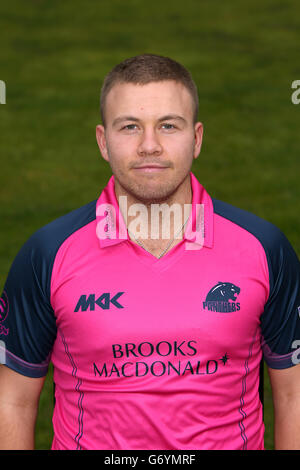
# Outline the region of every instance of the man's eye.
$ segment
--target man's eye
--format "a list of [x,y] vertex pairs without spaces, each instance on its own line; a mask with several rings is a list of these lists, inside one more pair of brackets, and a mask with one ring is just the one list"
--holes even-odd
[[124,126],[121,130],[134,130],[136,126],[136,124],[132,124]]
[[162,124],[162,127],[166,129],[166,130],[170,130],[175,129],[175,126],[173,124],[165,123],[166,124]]

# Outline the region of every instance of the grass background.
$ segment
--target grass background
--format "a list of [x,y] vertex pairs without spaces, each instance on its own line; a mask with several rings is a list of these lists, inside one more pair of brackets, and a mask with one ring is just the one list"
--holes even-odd
[[[0,79],[5,81],[7,89],[6,104],[0,106],[0,150],[2,183],[0,189],[0,285],[1,291],[10,266],[17,252],[32,233],[44,224],[98,197],[111,173],[109,167],[99,154],[95,138],[95,127],[99,122],[99,93],[104,75],[117,63],[128,57],[146,52],[170,56],[184,65],[190,70],[198,86],[200,106],[199,118],[204,124],[204,140],[201,154],[193,167],[194,173],[213,196],[250,211],[271,221],[283,230],[300,256],[299,217],[299,149],[300,106],[291,103],[291,83],[300,77],[299,44],[300,3],[295,0],[249,0],[224,2],[220,0],[173,0],[145,2],[137,0],[71,0],[11,0],[0,4]],[[36,449],[50,448],[52,436],[52,371],[51,367],[41,398],[36,435]],[[266,449],[273,449],[273,424],[270,388],[266,375],[265,394]]]

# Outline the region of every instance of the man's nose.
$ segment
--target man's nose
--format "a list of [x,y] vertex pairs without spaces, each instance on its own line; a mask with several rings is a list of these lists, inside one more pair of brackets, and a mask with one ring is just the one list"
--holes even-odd
[[155,129],[150,128],[146,129],[145,129],[141,136],[141,139],[139,143],[138,149],[138,153],[142,155],[147,154],[155,154],[159,155],[162,151],[162,147],[160,142],[159,137],[156,132]]

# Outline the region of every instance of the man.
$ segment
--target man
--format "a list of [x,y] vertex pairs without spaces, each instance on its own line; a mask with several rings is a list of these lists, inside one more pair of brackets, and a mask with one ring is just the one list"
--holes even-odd
[[[300,272],[298,259],[284,235],[273,225],[251,214],[210,197],[191,171],[192,162],[200,154],[203,126],[197,121],[198,109],[197,89],[188,72],[178,63],[168,58],[147,54],[127,60],[115,67],[105,79],[101,96],[102,125],[97,126],[96,137],[102,156],[110,164],[113,175],[98,199],[52,222],[35,233],[20,250],[10,270],[2,296],[2,363],[0,375],[1,448],[33,448],[35,422],[40,394],[50,359],[54,367],[55,396],[53,449],[264,449],[262,406],[259,396],[259,368],[263,354],[268,366],[273,393],[275,418],[275,445],[277,449],[298,449],[300,445],[299,351],[300,339]],[[162,209],[159,218],[155,217],[158,206]]]

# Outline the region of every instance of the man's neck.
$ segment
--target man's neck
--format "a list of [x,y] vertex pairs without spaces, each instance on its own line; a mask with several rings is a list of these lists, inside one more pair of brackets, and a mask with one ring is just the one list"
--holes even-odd
[[[115,185],[115,192],[123,218],[127,226],[130,238],[156,257],[160,257],[162,253],[167,252],[171,249],[183,239],[184,228],[190,215],[192,200],[192,191],[189,177],[184,186],[183,184],[173,195],[160,201],[146,201],[135,198],[132,194],[128,194],[120,185]],[[120,196],[126,197],[126,204],[120,204]]]

